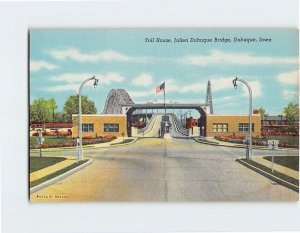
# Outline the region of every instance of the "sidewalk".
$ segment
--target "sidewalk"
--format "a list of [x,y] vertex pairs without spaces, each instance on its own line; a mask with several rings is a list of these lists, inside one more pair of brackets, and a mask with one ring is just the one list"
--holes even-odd
[[43,168],[43,169],[30,173],[30,182],[34,181],[51,174],[62,169],[71,165],[75,163],[76,163],[77,160],[73,159],[67,159],[63,161],[55,164],[51,166]]
[[250,169],[266,177],[271,180],[275,181],[274,185],[275,183],[280,184],[284,186],[297,192],[299,192],[299,172],[289,168],[276,163],[273,164],[273,173],[271,169],[272,165],[272,162],[263,158],[267,156],[255,156],[254,158],[250,160],[246,160],[241,158],[236,160],[236,161]]
[[[63,161],[37,171],[30,173],[30,182],[32,182],[36,180],[38,180],[53,173],[61,170],[77,162],[77,159],[68,158],[67,159]],[[87,147],[92,149],[97,148],[103,148],[116,146],[130,144],[130,143],[134,143],[137,139],[138,138],[133,138],[133,141],[127,143],[115,145],[111,144],[122,143],[123,141],[123,137],[121,137],[109,142],[96,144],[83,146],[83,148],[87,148]],[[43,149],[43,151],[57,151],[74,150],[75,147],[62,147],[60,148],[51,148]],[[34,149],[30,151],[37,151],[40,149]],[[124,138],[124,140],[129,139],[128,137]]]
[[[218,146],[222,146],[238,148],[244,148],[247,146],[243,144],[242,144],[227,142],[218,140],[214,138],[194,138],[197,142],[205,144],[209,144]],[[252,148],[255,149],[269,150],[267,146],[262,146],[252,145]],[[297,151],[299,149],[293,148],[279,148],[276,150],[284,150],[282,151],[289,150],[293,150]]]
[[[115,146],[111,144],[114,144],[123,142],[123,137],[120,137],[112,141],[108,142],[95,144],[83,145],[83,148],[95,149],[96,148],[104,148],[113,146]],[[73,150],[77,148],[75,146],[71,146],[69,147],[64,147],[46,148],[42,148],[43,151],[50,151]],[[39,149],[33,149],[29,150],[34,152],[36,151],[39,151]],[[131,143],[132,143],[138,138],[131,138],[134,139],[132,142],[128,142]],[[129,139],[129,137],[124,137],[124,140]],[[124,145],[129,144],[127,143],[122,144]]]
[[[95,147],[96,148],[100,148],[104,147],[103,148],[107,147],[114,146],[113,144],[122,143],[123,141],[123,137],[120,137],[110,142],[106,143],[102,143],[90,145],[91,146]],[[133,141],[126,143],[123,144],[125,145],[129,143],[134,143],[132,142],[138,138],[134,138],[124,137],[124,141],[128,139],[133,139]],[[83,147],[85,147],[84,145]]]
[[[298,179],[299,179],[299,172],[294,170],[287,167],[285,167],[276,163],[274,163],[273,169],[279,172],[287,175],[293,178]],[[255,156],[252,160],[265,166],[271,168],[272,164],[272,162],[268,160],[263,158],[263,157],[267,157],[265,156]],[[275,155],[274,157],[276,157]]]

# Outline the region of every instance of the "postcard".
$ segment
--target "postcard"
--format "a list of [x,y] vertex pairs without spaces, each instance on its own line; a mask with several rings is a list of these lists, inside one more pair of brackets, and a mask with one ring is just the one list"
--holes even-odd
[[29,136],[29,177],[28,186],[30,202],[160,202],[265,201],[270,202],[299,201],[299,77],[298,30],[294,29],[125,29],[41,29],[29,30]]

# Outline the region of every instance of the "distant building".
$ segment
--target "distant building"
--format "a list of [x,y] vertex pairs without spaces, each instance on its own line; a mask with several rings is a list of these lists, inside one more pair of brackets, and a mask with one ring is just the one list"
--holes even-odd
[[195,126],[198,126],[198,120],[193,118],[194,117],[190,117],[186,119],[186,129],[189,129]]
[[72,122],[40,122],[31,122],[30,125],[31,130],[38,129],[46,130],[49,129],[53,130],[66,129],[71,129],[72,127]]
[[[288,122],[286,117],[282,115],[277,115],[279,116],[265,116],[263,120],[262,118],[261,129],[263,134],[268,133],[287,132]],[[298,127],[296,127],[296,131],[298,131]],[[297,126],[299,124],[298,122]]]

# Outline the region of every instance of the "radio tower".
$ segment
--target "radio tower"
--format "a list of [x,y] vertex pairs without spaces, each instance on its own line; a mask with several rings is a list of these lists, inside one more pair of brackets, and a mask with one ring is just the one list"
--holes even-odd
[[209,106],[210,110],[210,114],[213,114],[213,105],[212,101],[211,86],[210,81],[208,81],[207,87],[206,100],[206,104]]

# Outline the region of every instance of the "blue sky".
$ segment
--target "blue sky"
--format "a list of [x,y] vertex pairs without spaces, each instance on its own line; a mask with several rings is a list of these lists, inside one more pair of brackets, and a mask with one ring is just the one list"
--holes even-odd
[[[91,83],[86,84],[82,94],[87,96],[95,102],[98,113],[102,112],[106,97],[110,90],[116,88],[125,88],[135,102],[147,102],[155,99],[159,102],[163,102],[163,94],[155,94],[155,87],[166,80],[166,102],[175,101],[182,103],[205,103],[207,81],[211,80],[214,109],[215,114],[248,114],[248,94],[246,88],[239,82],[236,91],[232,85],[232,80],[237,76],[248,81],[253,89],[253,108],[264,107],[269,115],[275,115],[282,114],[282,109],[290,102],[298,102],[298,31],[285,29],[268,30],[264,29],[237,29],[233,30],[207,29],[105,29],[36,29],[30,31],[30,101],[39,98],[55,98],[60,112],[68,96],[76,94],[82,81],[94,75],[99,78],[99,85],[95,90]],[[190,38],[212,39],[211,43],[196,42],[174,43],[174,38],[181,38],[190,40]],[[171,43],[155,42],[145,42],[145,38],[157,38],[172,39]],[[233,42],[235,38],[255,38],[257,42]],[[214,42],[216,37],[231,39],[230,43]],[[272,42],[258,42],[260,38],[270,38]]]

